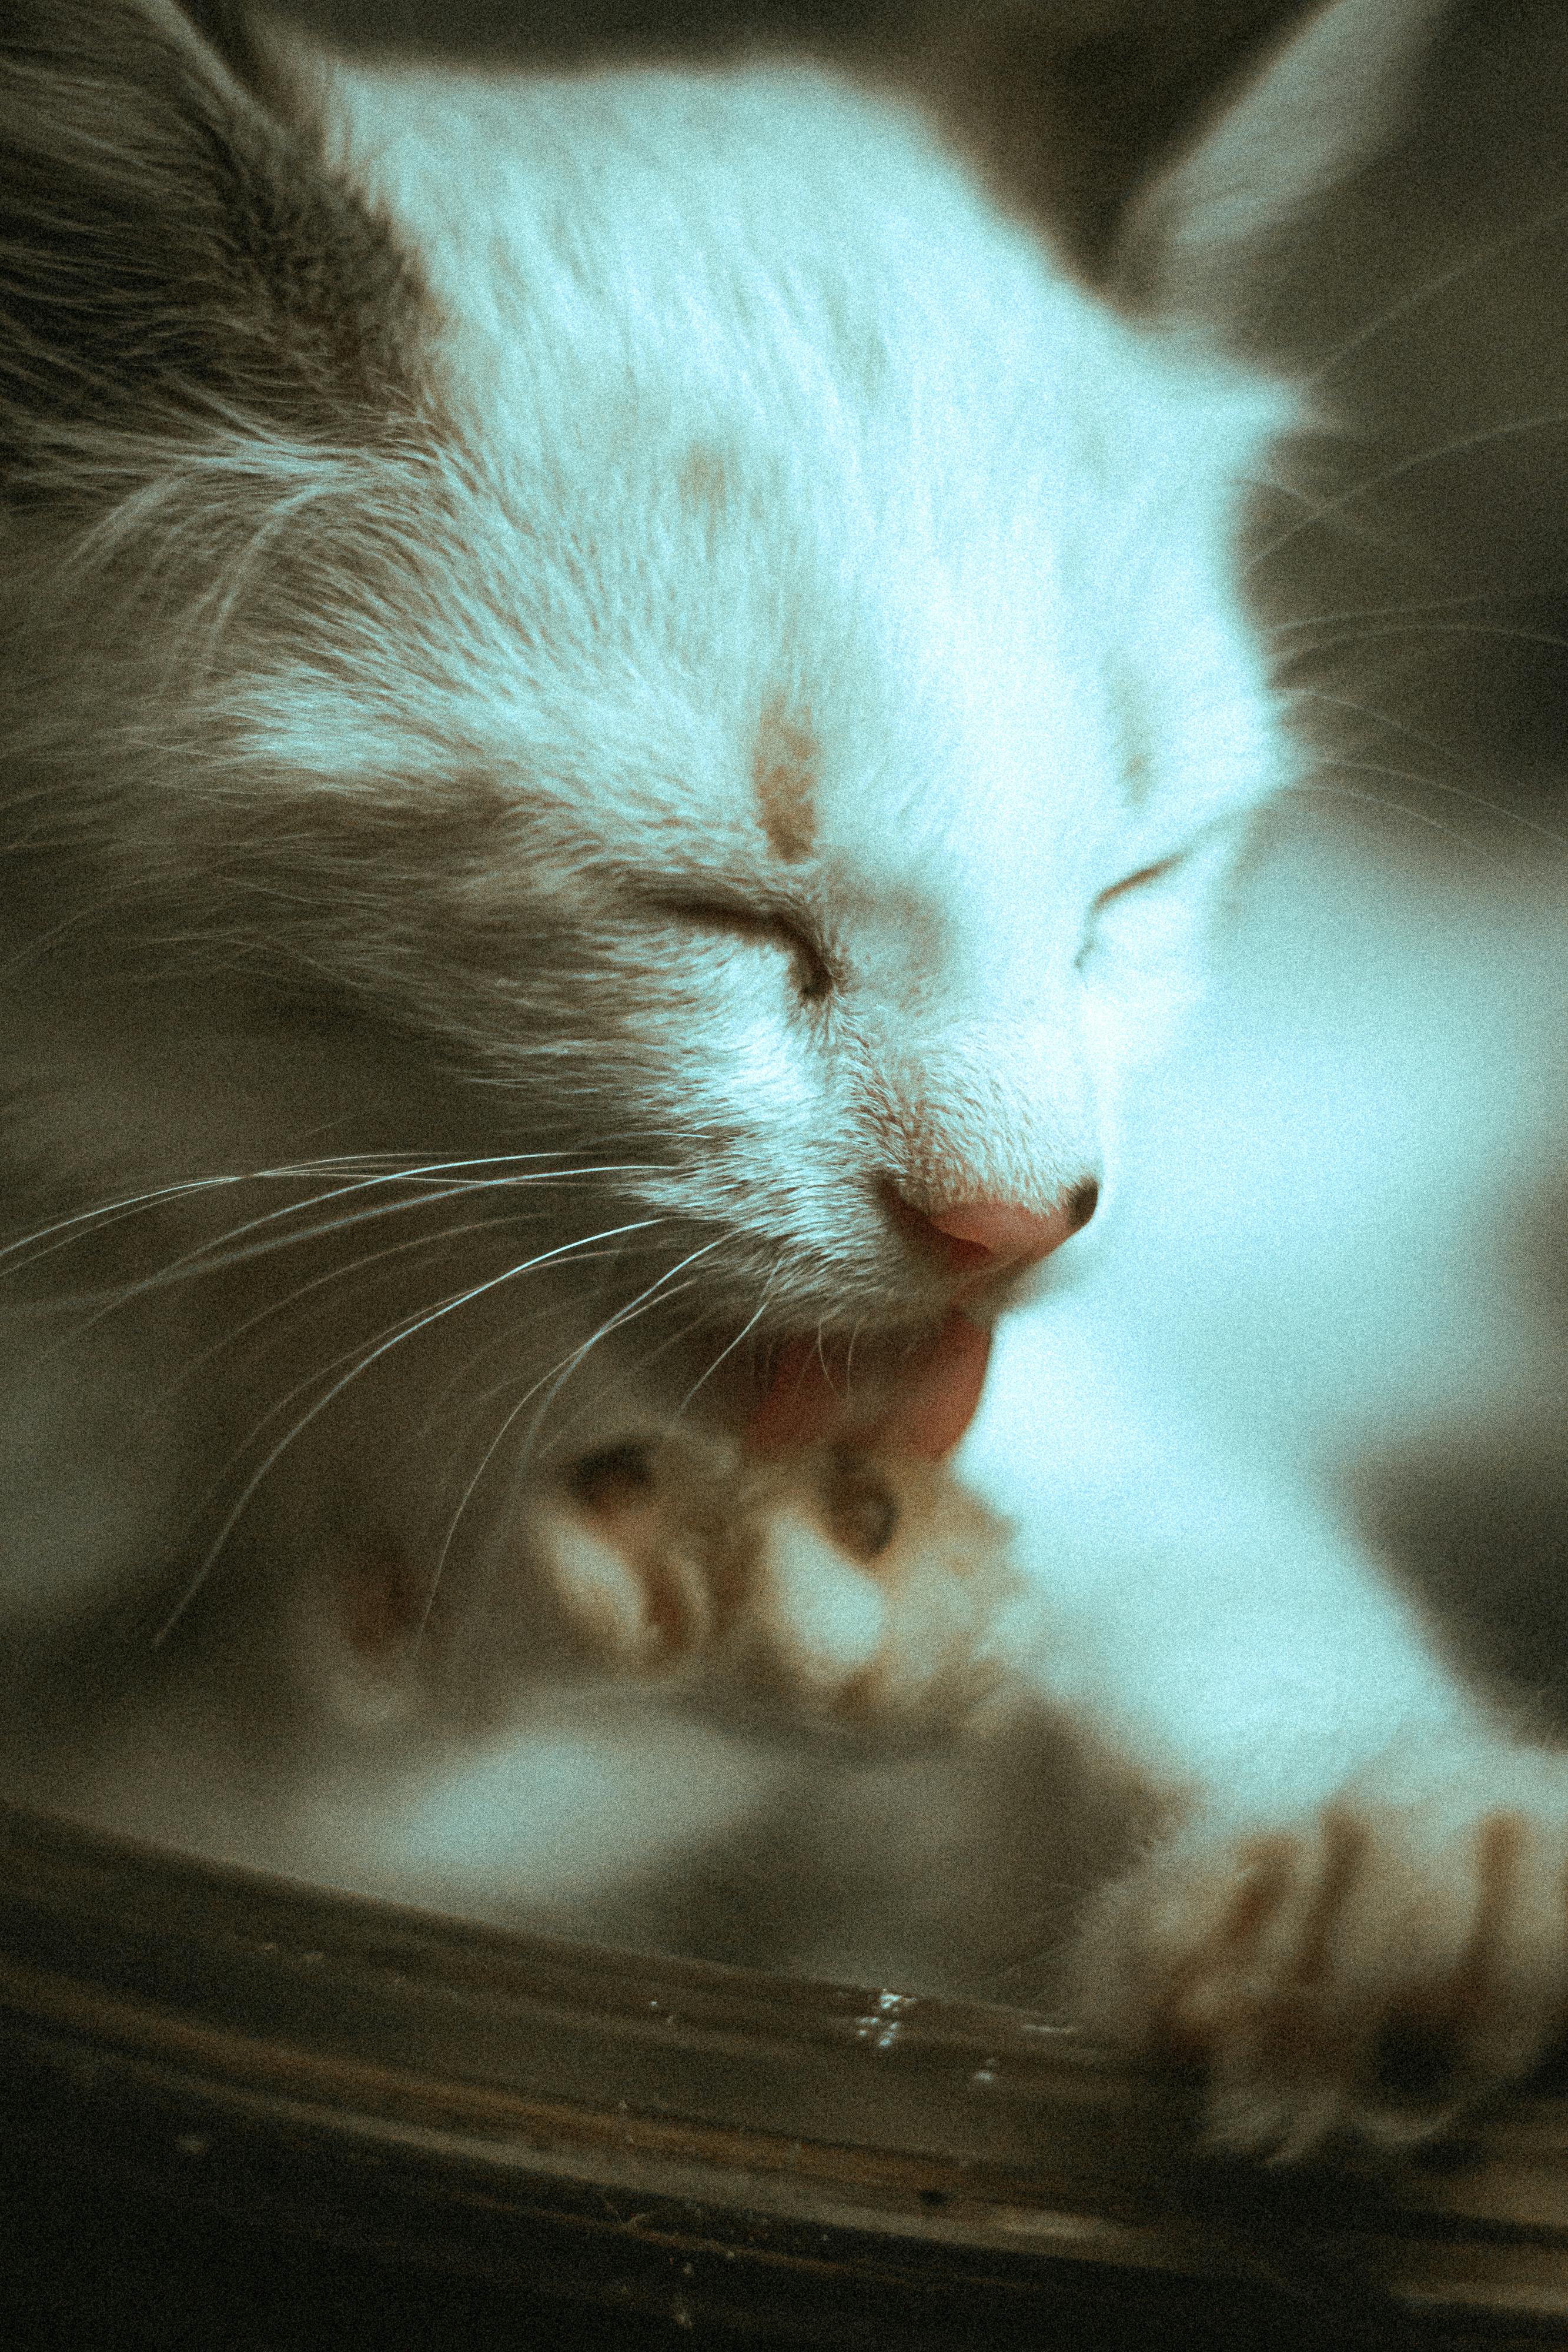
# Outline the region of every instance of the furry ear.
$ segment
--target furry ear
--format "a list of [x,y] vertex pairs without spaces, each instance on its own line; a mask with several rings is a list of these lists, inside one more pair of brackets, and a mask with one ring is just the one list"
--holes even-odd
[[1408,115],[1406,98],[1419,75],[1434,27],[1452,0],[1328,0],[1221,109],[1177,161],[1159,173],[1125,216],[1113,261],[1113,291],[1140,309],[1221,320],[1238,308],[1275,247],[1331,191],[1396,140]]
[[[12,0],[0,23],[0,457],[17,488],[70,450],[122,432],[139,437],[222,413],[308,435],[344,431],[345,410],[357,425],[397,402],[402,317],[415,296],[409,268],[386,233],[326,171],[305,128],[281,121],[170,0]],[[247,50],[242,20],[224,7],[224,52],[240,65]]]

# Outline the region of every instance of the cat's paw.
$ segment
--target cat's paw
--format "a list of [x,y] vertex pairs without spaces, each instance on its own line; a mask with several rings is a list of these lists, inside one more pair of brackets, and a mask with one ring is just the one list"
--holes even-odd
[[1199,2063],[1207,2069],[1209,2142],[1232,2153],[1285,2160],[1353,2140],[1392,2148],[1428,2138],[1479,2097],[1526,2074],[1563,2033],[1568,2011],[1568,1758],[1489,1744],[1443,1755],[1414,1749],[1353,1780],[1314,1811],[1246,1822],[1218,1806],[1200,1812],[1097,1901],[1074,1952],[1072,2011],[1082,2028],[1146,2055]]
[[1006,1607],[1020,1588],[1002,1524],[944,1467],[887,1453],[870,1454],[831,1446],[810,1451],[794,1464],[757,1465],[748,1473],[741,1506],[727,1532],[732,1573],[741,1580],[728,1647],[728,1667],[754,1687],[851,1717],[953,1722],[999,1698],[1009,1675],[1002,1628]]
[[683,1482],[674,1482],[654,1444],[631,1442],[593,1453],[574,1467],[559,1493],[539,1506],[533,1536],[546,1586],[593,1663],[629,1675],[648,1676],[672,1672],[703,1653],[713,1641],[722,1612],[707,1565],[684,1523]]
[[998,1620],[1018,1588],[1000,1523],[940,1466],[823,1446],[770,1464],[684,1444],[617,1448],[581,1465],[569,1497],[546,1517],[544,1554],[556,1597],[598,1658],[621,1673],[708,1677],[813,1711],[860,1718],[952,1719],[971,1712],[1006,1680]]

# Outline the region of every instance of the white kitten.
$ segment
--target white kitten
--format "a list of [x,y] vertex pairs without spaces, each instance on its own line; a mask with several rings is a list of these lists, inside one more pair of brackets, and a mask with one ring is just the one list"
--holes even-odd
[[[122,4],[44,16],[12,43],[8,800],[14,837],[7,1114],[10,1616],[45,1639],[117,1596],[172,1622],[260,1560],[309,1561],[359,1544],[393,1582],[451,1594],[528,1553],[536,1503],[581,1454],[704,1415],[779,1444],[884,1429],[936,1455],[971,1413],[986,1355],[974,1321],[1092,1208],[1119,1076],[1196,983],[1203,912],[1239,821],[1291,769],[1225,571],[1243,471],[1288,412],[1282,397],[1111,319],[990,208],[916,121],[801,70],[508,81],[267,51],[277,116],[240,89],[166,6]],[[120,131],[97,135],[110,75]]]
[[[368,1769],[514,1714],[531,1679],[583,1670],[583,1645],[635,1666],[714,1630],[724,1670],[947,1699],[1001,1639],[1025,1687],[1089,1723],[1188,1814],[1090,1933],[1097,2021],[1209,2053],[1233,2138],[1296,2147],[1369,2102],[1378,2035],[1415,2015],[1470,2087],[1529,2059],[1562,1999],[1560,1768],[1515,1752],[1456,1691],[1370,1568],[1307,1507],[1235,1486],[1228,1525],[1173,1439],[1153,1459],[1107,1439],[1088,1367],[1021,1328],[1007,1339],[965,1462],[983,1505],[919,1470],[961,1437],[981,1392],[990,1316],[1116,1183],[1121,1089],[1203,980],[1205,919],[1248,815],[1297,772],[1232,576],[1239,500],[1293,405],[1182,331],[1130,327],[1071,285],[912,115],[791,68],[526,80],[331,61],[265,31],[253,93],[198,42],[167,0],[26,9],[6,46],[5,669],[11,953],[6,982],[5,1607],[29,1741],[70,1684],[106,1717],[83,1786],[147,1751],[138,1721],[224,1723],[227,1673],[265,1732],[274,1851],[311,1859],[312,1790],[358,1725]],[[1343,0],[1309,44],[1147,202],[1139,247],[1178,309],[1381,131],[1380,78],[1417,27]],[[837,1462],[887,1457],[910,1573],[841,1584],[783,1539]],[[961,1583],[915,1553],[944,1512],[1016,1529],[956,1662],[930,1634]],[[259,1852],[246,1791],[192,1799],[192,1835]],[[652,1532],[614,1480],[635,1445],[680,1507]],[[701,1493],[747,1435],[754,1481],[704,1520]],[[128,1628],[164,1642],[166,1688],[120,1670]],[[1333,65],[1343,101],[1277,137]]]

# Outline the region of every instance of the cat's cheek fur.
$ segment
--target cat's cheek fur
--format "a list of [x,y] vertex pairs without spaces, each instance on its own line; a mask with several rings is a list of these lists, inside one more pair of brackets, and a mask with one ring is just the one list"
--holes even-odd
[[1092,924],[1078,965],[1086,1063],[1096,1073],[1098,1103],[1108,1130],[1112,1129],[1124,1085],[1174,1047],[1184,1023],[1202,999],[1212,967],[1215,931],[1222,918],[1224,896],[1243,843],[1237,825],[1221,824],[1179,856],[1171,872],[1111,903]]

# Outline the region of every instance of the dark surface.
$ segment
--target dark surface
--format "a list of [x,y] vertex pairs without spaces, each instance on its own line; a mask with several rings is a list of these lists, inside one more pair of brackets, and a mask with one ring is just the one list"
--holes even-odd
[[13,1812],[0,1817],[0,2304],[10,2343],[241,2347],[462,2344],[819,2346],[892,2352],[1070,2344],[1441,2347],[1561,2343],[1568,2299],[1568,2104],[1541,2094],[1439,2160],[1386,2175],[1246,2173],[1195,2151],[1191,2084],[1133,2073],[1027,2014],[517,1937],[207,1865]]

